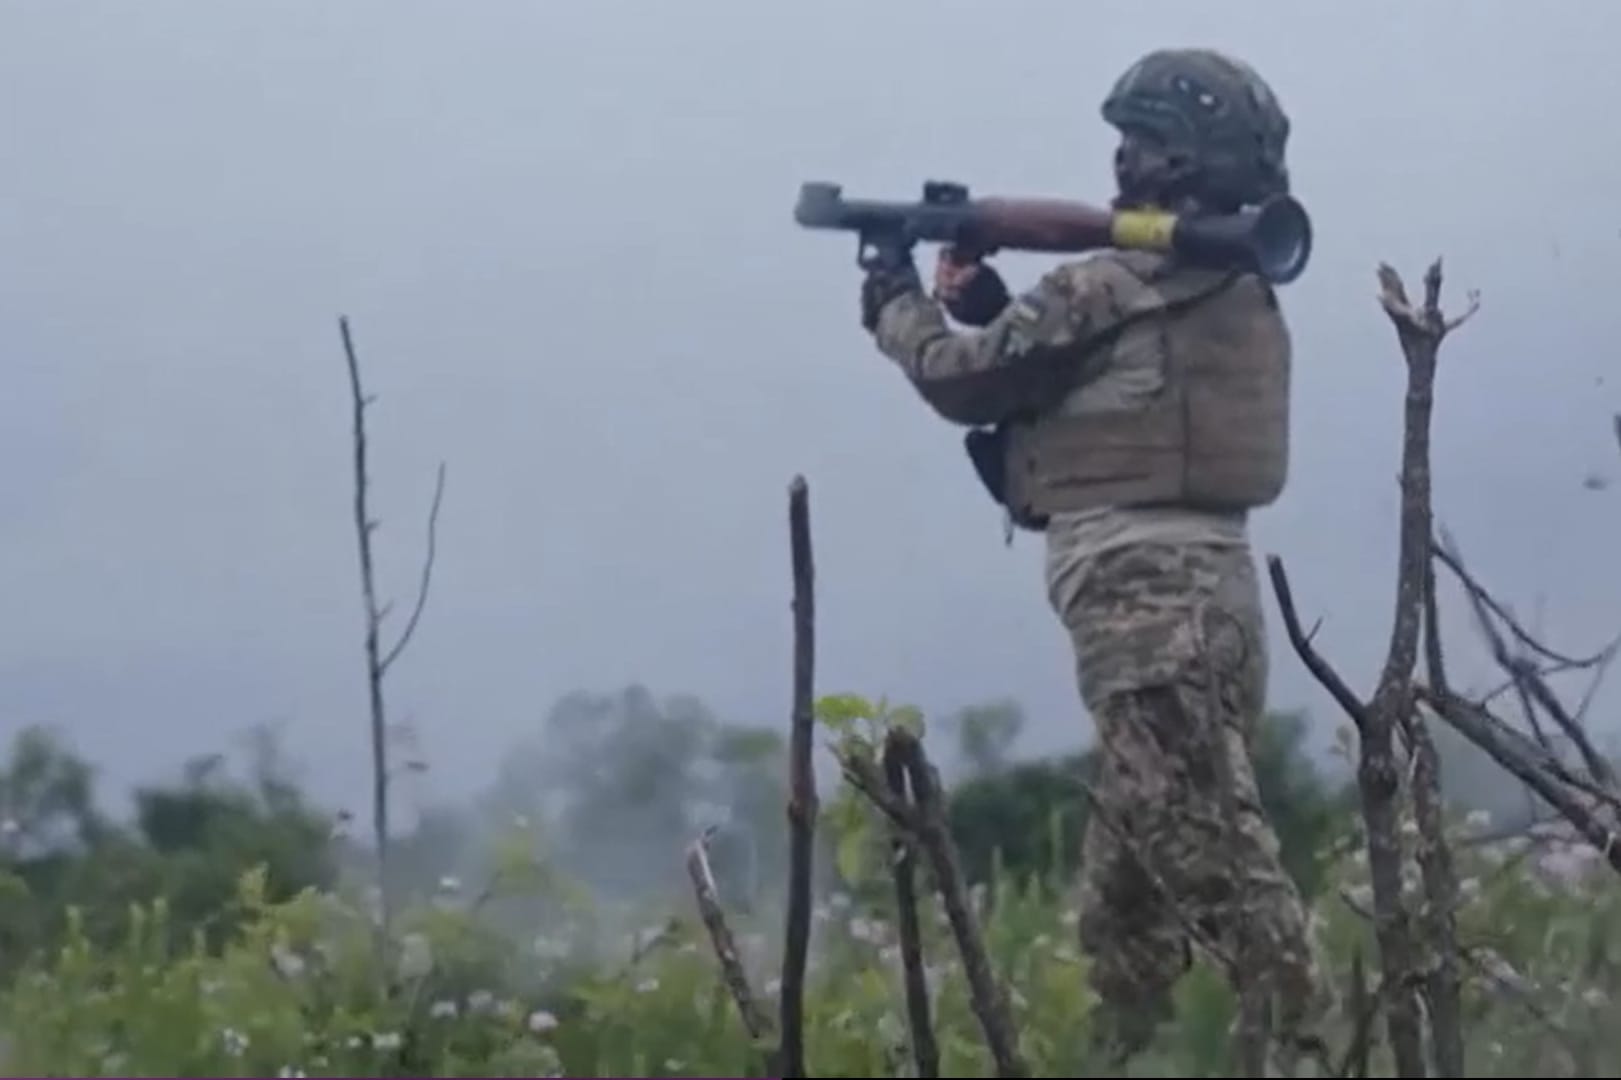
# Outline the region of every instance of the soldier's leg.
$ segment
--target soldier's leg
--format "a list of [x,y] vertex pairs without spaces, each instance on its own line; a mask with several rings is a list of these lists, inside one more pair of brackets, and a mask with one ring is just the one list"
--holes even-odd
[[1234,602],[1254,594],[1247,561],[1234,560],[1213,596],[1229,603],[1205,605],[1194,637],[1200,657],[1170,689],[1164,706],[1182,718],[1170,725],[1185,733],[1175,754],[1183,759],[1179,790],[1185,800],[1182,816],[1189,835],[1201,830],[1209,834],[1183,865],[1179,889],[1199,903],[1198,919],[1227,957],[1239,963],[1237,992],[1258,981],[1271,1007],[1277,1066],[1283,1075],[1292,1075],[1299,1051],[1313,1039],[1317,1022],[1328,1003],[1328,990],[1318,968],[1307,909],[1281,860],[1280,844],[1262,805],[1251,751],[1264,695],[1265,653],[1259,641],[1255,603]]
[[1235,949],[1240,928],[1249,936],[1254,964],[1265,972],[1275,999],[1275,1032],[1286,1046],[1311,1038],[1322,1011],[1328,1007],[1328,987],[1319,968],[1307,908],[1282,863],[1279,842],[1261,806],[1249,741],[1238,717],[1226,711],[1217,721],[1220,753],[1226,762],[1222,771],[1233,789],[1229,804],[1237,819],[1221,847],[1230,853],[1228,870],[1234,889],[1233,904],[1221,927],[1223,940]]
[[1171,1012],[1170,990],[1192,961],[1186,930],[1140,854],[1147,837],[1163,827],[1160,805],[1164,793],[1153,754],[1145,753],[1138,737],[1140,700],[1134,695],[1116,695],[1097,710],[1099,762],[1093,786],[1096,800],[1089,813],[1082,854],[1079,942],[1090,963],[1090,983],[1100,999],[1096,1034],[1103,1049],[1121,1059],[1140,1051]]
[[[1106,759],[1115,803],[1122,804],[1111,830],[1107,821],[1088,822],[1088,865],[1099,847],[1095,910],[1105,914],[1092,923],[1101,979],[1113,981],[1115,1002],[1159,1006],[1188,965],[1187,942],[1215,950],[1218,958],[1243,963],[1242,980],[1260,979],[1276,1006],[1275,1032],[1289,1043],[1310,1034],[1310,1020],[1320,1006],[1318,973],[1311,953],[1305,908],[1279,857],[1276,838],[1264,817],[1245,735],[1229,712],[1213,706],[1206,687],[1190,682],[1118,694],[1102,712],[1098,741],[1107,746]],[[1240,927],[1251,946],[1240,955]]]

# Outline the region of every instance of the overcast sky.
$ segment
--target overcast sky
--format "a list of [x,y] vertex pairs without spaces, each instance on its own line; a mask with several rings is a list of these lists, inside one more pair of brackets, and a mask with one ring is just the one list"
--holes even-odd
[[[415,720],[445,794],[487,781],[501,752],[566,691],[643,681],[658,693],[697,692],[732,720],[784,723],[790,694],[786,485],[800,471],[811,485],[819,592],[819,684],[912,700],[932,711],[1013,693],[1032,711],[1031,748],[1073,747],[1089,737],[1065,638],[1045,600],[1038,538],[1003,545],[1000,520],[962,457],[959,432],[933,416],[860,331],[852,239],[796,230],[789,214],[800,181],[832,178],[857,194],[910,197],[925,178],[958,178],[978,191],[1107,199],[1113,136],[1096,111],[1113,78],[1142,51],[1170,43],[1225,46],[1259,66],[1292,114],[1291,171],[1317,227],[1313,266],[1284,296],[1297,342],[1292,480],[1284,500],[1255,519],[1257,554],[1282,553],[1321,645],[1359,685],[1372,685],[1390,616],[1402,375],[1394,334],[1375,300],[1375,265],[1389,259],[1415,286],[1432,256],[1446,256],[1448,306],[1481,289],[1481,315],[1447,344],[1435,430],[1438,510],[1480,572],[1573,649],[1597,647],[1621,620],[1621,491],[1588,491],[1584,478],[1621,472],[1609,417],[1621,404],[1609,374],[1620,338],[1621,154],[1613,138],[1621,5],[1451,5],[942,2],[475,3],[77,4],[12,1],[0,7],[0,304],[7,388],[1,396],[0,731],[31,720],[59,726],[121,782],[160,775],[253,722],[280,723],[328,798],[346,797],[367,768],[361,623],[350,509],[349,408],[336,317],[351,316],[371,388],[379,556],[387,590],[408,607],[437,460],[449,461],[435,590],[418,637],[390,684],[395,714]],[[1317,708],[1323,733],[1339,721],[1286,647],[1274,608],[1273,703]],[[1015,287],[1050,263],[1028,256],[1002,260]],[[1460,664],[1477,651],[1463,621],[1453,637]]]

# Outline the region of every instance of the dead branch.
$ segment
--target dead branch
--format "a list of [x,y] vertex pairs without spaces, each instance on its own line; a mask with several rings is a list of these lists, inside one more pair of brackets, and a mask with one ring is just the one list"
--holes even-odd
[[1477,625],[1487,641],[1495,661],[1512,680],[1533,733],[1551,752],[1552,746],[1537,719],[1538,707],[1548,715],[1577,749],[1592,779],[1605,787],[1614,787],[1615,773],[1609,762],[1596,750],[1580,722],[1565,707],[1529,658],[1512,655],[1504,637],[1491,622],[1494,613],[1522,646],[1551,660],[1574,668],[1597,667],[1608,663],[1607,654],[1613,653],[1613,645],[1587,658],[1570,658],[1554,652],[1543,645],[1517,622],[1465,568],[1461,559],[1452,549],[1455,545],[1448,543],[1436,547],[1435,556],[1449,568],[1464,586],[1474,609]]
[[751,1039],[758,1040],[769,1034],[771,1024],[769,1018],[759,1005],[739,957],[736,944],[719,901],[707,853],[708,841],[713,831],[711,827],[689,846],[686,858],[687,871],[693,885],[700,916],[709,934],[712,946],[720,965],[723,979],[733,999],[743,1023]]
[[[1364,706],[1330,664],[1317,654],[1302,631],[1283,563],[1277,556],[1268,556],[1269,573],[1291,643],[1307,668],[1344,708],[1358,729],[1360,747],[1357,775],[1375,903],[1380,916],[1374,920],[1382,968],[1381,983],[1391,990],[1379,1003],[1386,1009],[1386,1025],[1402,1077],[1425,1076],[1421,1030],[1416,1001],[1410,991],[1417,967],[1411,933],[1401,895],[1399,825],[1396,801],[1399,795],[1399,780],[1389,713],[1376,713],[1372,704]],[[1381,708],[1404,704],[1387,700]]]
[[[1375,928],[1384,980],[1393,989],[1385,1020],[1399,1076],[1424,1077],[1423,1031],[1418,1003],[1411,989],[1418,966],[1416,945],[1402,896],[1398,806],[1401,788],[1395,745],[1396,733],[1413,707],[1413,677],[1425,615],[1435,609],[1431,545],[1432,519],[1430,437],[1437,359],[1442,340],[1478,310],[1478,296],[1472,295],[1465,314],[1449,320],[1440,309],[1442,265],[1438,258],[1427,270],[1423,302],[1413,304],[1397,271],[1385,263],[1378,266],[1379,302],[1395,328],[1407,370],[1400,479],[1401,499],[1396,582],[1392,626],[1385,660],[1374,691],[1365,705],[1314,650],[1301,628],[1280,559],[1269,557],[1269,569],[1292,645],[1310,671],[1356,723],[1360,741],[1357,777],[1375,905]],[[1426,658],[1433,676],[1444,679],[1441,647],[1433,625]]]
[[1574,656],[1553,649],[1534,635],[1464,567],[1461,557],[1455,553],[1456,544],[1450,538],[1435,541],[1434,556],[1457,577],[1461,585],[1493,615],[1501,621],[1515,639],[1524,647],[1563,669],[1578,669],[1592,667],[1600,663],[1613,646],[1587,656]]
[[[911,836],[898,829],[894,829],[892,873],[897,910],[897,923],[903,970],[908,1021],[917,1076],[923,1080],[940,1077],[939,1049],[934,1033],[922,949],[921,933],[915,885],[915,851]],[[883,762],[888,789],[896,800],[907,800],[907,764],[887,746]]]
[[1419,694],[1439,717],[1495,760],[1503,768],[1526,784],[1568,821],[1587,842],[1594,846],[1617,873],[1621,872],[1621,838],[1581,796],[1595,794],[1569,782],[1572,778],[1535,743],[1484,708],[1453,693],[1442,695],[1421,686]]
[[793,676],[790,754],[790,798],[787,810],[790,835],[789,878],[779,1012],[781,1039],[778,1051],[779,1076],[798,1079],[806,1075],[803,1034],[803,996],[811,918],[812,861],[818,805],[812,757],[814,730],[814,566],[810,532],[807,484],[802,477],[795,477],[790,487],[789,512],[793,626]]
[[1418,969],[1412,932],[1402,900],[1398,815],[1399,779],[1394,758],[1394,734],[1412,707],[1412,679],[1426,597],[1433,591],[1430,565],[1432,518],[1430,435],[1438,351],[1445,336],[1478,308],[1477,298],[1458,320],[1448,321],[1440,310],[1442,263],[1438,258],[1426,272],[1424,302],[1416,308],[1409,300],[1399,274],[1386,263],[1379,266],[1380,302],[1395,328],[1407,368],[1400,483],[1401,497],[1395,606],[1387,658],[1370,701],[1363,730],[1358,780],[1362,801],[1383,971],[1397,991],[1387,1015],[1387,1027],[1400,1076],[1424,1076],[1422,1025],[1416,1002],[1406,990],[1408,975]]
[[412,612],[398,639],[379,662],[381,670],[386,672],[403,652],[414,634],[424,610],[430,590],[437,550],[437,527],[444,490],[446,465],[441,461],[437,469],[435,487],[427,522],[426,549],[419,580],[417,595]]
[[388,727],[383,687],[386,672],[407,645],[416,628],[428,597],[436,554],[436,528],[444,490],[445,465],[440,463],[427,527],[428,539],[414,611],[396,643],[384,654],[380,648],[381,627],[390,605],[378,603],[371,538],[379,525],[371,516],[368,504],[369,483],[365,410],[375,399],[363,391],[360,367],[347,316],[338,319],[349,378],[352,406],[353,484],[353,516],[358,548],[365,627],[365,653],[369,699],[373,778],[373,826],[377,852],[379,907],[377,939],[379,961],[385,961],[392,928],[392,889],[389,874],[389,790],[391,775],[387,758]]
[[1409,713],[1406,730],[1412,747],[1414,812],[1419,834],[1417,857],[1422,873],[1425,901],[1420,914],[1423,935],[1431,953],[1424,988],[1432,1032],[1432,1050],[1437,1076],[1464,1077],[1464,1048],[1462,1028],[1461,983],[1456,924],[1459,885],[1445,829],[1439,756],[1423,717]]
[[928,857],[962,961],[969,987],[971,1006],[981,1026],[999,1077],[1029,1077],[1031,1072],[1020,1051],[1005,989],[994,973],[968,897],[968,893],[944,814],[937,776],[917,738],[903,728],[889,730],[883,753],[904,764],[912,795],[911,803],[895,798],[875,761],[859,754],[840,755],[847,778],[896,825],[904,829]]
[[1316,651],[1300,621],[1291,586],[1282,559],[1270,554],[1267,558],[1269,576],[1276,596],[1289,641],[1304,665],[1353,722],[1359,731],[1364,727],[1367,707],[1331,665]]

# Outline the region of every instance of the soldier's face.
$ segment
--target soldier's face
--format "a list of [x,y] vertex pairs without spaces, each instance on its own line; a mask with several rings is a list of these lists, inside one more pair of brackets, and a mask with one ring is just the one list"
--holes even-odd
[[1185,161],[1152,132],[1133,130],[1123,134],[1114,154],[1114,173],[1117,191],[1115,205],[1120,207],[1162,205],[1171,193],[1167,190],[1185,169]]

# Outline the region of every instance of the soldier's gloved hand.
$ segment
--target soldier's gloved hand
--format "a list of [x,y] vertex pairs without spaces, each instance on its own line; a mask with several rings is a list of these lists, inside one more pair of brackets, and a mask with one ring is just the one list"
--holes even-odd
[[934,278],[934,295],[954,319],[966,325],[983,327],[995,320],[1010,302],[1011,297],[1001,276],[994,268],[984,263],[981,256],[960,253],[949,247],[942,247],[938,254]]
[[907,259],[892,267],[875,267],[867,272],[861,288],[861,319],[863,327],[870,333],[875,332],[880,311],[891,300],[907,292],[921,292],[922,283],[914,265]]

